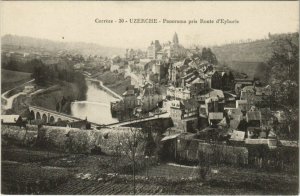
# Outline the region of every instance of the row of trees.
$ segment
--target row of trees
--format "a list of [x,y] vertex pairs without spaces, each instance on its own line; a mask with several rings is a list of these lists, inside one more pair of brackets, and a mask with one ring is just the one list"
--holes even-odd
[[5,59],[4,57],[2,64],[2,68],[5,69],[13,71],[19,71],[23,72],[32,73],[33,70],[35,65],[33,64],[37,62],[33,60],[24,62],[19,61],[13,58]]

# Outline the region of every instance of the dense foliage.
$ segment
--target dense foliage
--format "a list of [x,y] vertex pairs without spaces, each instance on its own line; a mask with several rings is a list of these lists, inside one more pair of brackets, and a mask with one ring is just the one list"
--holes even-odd
[[283,37],[277,38],[274,39],[272,44],[273,54],[268,63],[271,67],[270,82],[273,86],[275,91],[276,101],[278,103],[290,106],[298,106],[298,82],[299,76],[298,78],[299,70],[299,46],[297,42],[292,42],[292,36],[288,35]]
[[299,101],[298,103],[299,95],[298,81],[299,79],[299,33],[295,34],[289,34],[282,36],[273,38],[272,47],[273,56],[269,59],[268,63],[271,69],[269,78],[269,82],[272,87],[273,93],[273,107],[281,109],[285,111],[286,117],[286,125],[285,134],[291,137],[298,138],[298,109]]
[[79,72],[69,69],[60,69],[56,66],[48,66],[44,65],[42,61],[35,59],[31,61],[31,64],[34,65],[32,76],[35,80],[37,84],[42,86],[48,83],[49,82],[54,82],[58,80],[60,81],[64,81],[76,84],[76,85],[80,90],[81,93],[78,95],[77,99],[81,100],[85,98],[85,94],[87,89],[86,83],[84,81],[84,76]]
[[201,59],[204,60],[205,60],[212,64],[216,64],[214,65],[218,64],[218,61],[215,54],[212,52],[210,48],[205,48],[205,46],[202,50],[202,52]]

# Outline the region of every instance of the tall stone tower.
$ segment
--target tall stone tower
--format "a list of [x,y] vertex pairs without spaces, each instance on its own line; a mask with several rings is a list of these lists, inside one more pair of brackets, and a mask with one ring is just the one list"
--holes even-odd
[[175,33],[173,37],[173,44],[179,44],[178,36],[176,32]]

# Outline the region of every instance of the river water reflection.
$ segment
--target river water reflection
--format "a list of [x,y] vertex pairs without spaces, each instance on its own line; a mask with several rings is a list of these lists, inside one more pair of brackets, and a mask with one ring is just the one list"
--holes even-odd
[[87,117],[88,121],[99,124],[106,124],[118,122],[118,120],[117,119],[112,117],[110,109],[110,102],[113,101],[117,100],[117,99],[101,89],[97,83],[89,81],[85,81],[87,82],[88,89],[87,92],[86,101],[82,101],[74,102],[71,105],[71,110],[72,116],[84,119]]

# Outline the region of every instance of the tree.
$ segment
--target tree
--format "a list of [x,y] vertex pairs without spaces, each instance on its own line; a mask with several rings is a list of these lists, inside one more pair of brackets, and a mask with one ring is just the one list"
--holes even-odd
[[19,64],[21,64],[12,58],[11,57],[7,63],[4,63],[3,68],[6,69],[16,71],[18,71],[19,67]]
[[218,64],[218,62],[216,56],[211,50],[210,48],[205,48],[205,46],[202,50],[202,52],[201,59],[204,60],[205,60],[212,64],[216,64],[214,65]]
[[133,179],[133,193],[135,196],[136,192],[136,170],[137,152],[138,144],[143,141],[143,135],[141,134],[141,130],[136,128],[130,127],[130,133],[126,135],[124,133],[123,137],[118,137],[119,143],[119,145],[115,147],[120,150],[121,150],[121,153],[125,154],[127,158],[128,158],[132,165]]
[[282,132],[285,135],[290,135],[288,136],[293,137],[298,134],[298,131],[291,131],[294,130],[298,130],[298,119],[299,91],[298,87],[299,73],[299,46],[298,42],[299,38],[299,34],[297,33],[295,34],[290,34],[278,37],[272,37],[273,40],[272,45],[273,54],[272,55],[268,62],[269,66],[271,67],[271,71],[269,81],[271,83],[273,94],[273,103],[272,107],[281,109],[285,112],[286,118],[286,123],[288,132],[279,130],[276,131]]
[[39,85],[43,86],[44,84],[45,86],[47,76],[43,70],[44,69],[40,66],[35,66],[33,71],[32,78],[34,78],[36,83]]
[[[133,178],[133,194],[136,194],[136,173],[139,168],[140,164],[136,164],[140,162],[143,167],[147,167],[147,163],[144,161],[148,161],[147,157],[151,157],[155,153],[156,147],[156,143],[153,137],[152,133],[154,129],[159,131],[161,129],[161,125],[157,125],[148,124],[148,125],[143,124],[137,125],[141,128],[129,127],[129,131],[117,137],[119,145],[114,146],[114,154],[117,155],[115,159],[120,159],[120,156],[123,155],[128,159],[131,165]],[[129,115],[131,121],[133,118],[133,114]]]
[[271,71],[272,77],[271,79],[282,80],[287,80],[298,81],[299,63],[299,46],[298,42],[299,38],[299,34],[293,34],[291,35],[287,35],[276,38],[273,39],[272,43],[272,47],[273,53],[271,58],[269,59],[268,64],[271,65],[272,69]]
[[289,107],[293,107],[298,106],[298,98],[299,92],[298,88],[299,70],[299,47],[298,42],[299,38],[299,34],[293,34],[291,35],[287,35],[279,37],[275,37],[272,43],[272,47],[273,53],[271,57],[268,62],[268,63],[271,68],[270,78],[269,81],[271,83],[276,105],[284,105]]

